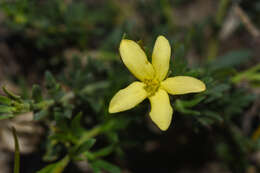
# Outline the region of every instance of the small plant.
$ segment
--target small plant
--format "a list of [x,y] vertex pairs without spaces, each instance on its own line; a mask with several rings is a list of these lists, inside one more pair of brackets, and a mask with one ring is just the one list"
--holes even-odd
[[[0,90],[0,148],[1,156],[8,155],[7,159],[0,159],[0,165],[7,165],[13,172],[40,173],[83,173],[158,172],[213,172],[217,170],[221,172],[247,173],[260,172],[259,159],[260,144],[259,107],[259,24],[259,4],[258,0],[246,1],[232,1],[228,0],[210,1],[173,0],[151,1],[102,1],[24,0],[8,1],[0,1]],[[36,136],[36,143],[32,142],[31,133],[36,134],[33,130],[22,131],[21,126],[30,129],[27,122],[16,123],[20,118],[34,116],[29,121],[31,126],[43,129]],[[2,149],[6,140],[11,134],[9,123],[15,128],[13,132],[15,149],[11,150],[14,154]],[[35,150],[27,154],[23,153],[23,145],[34,145]],[[29,142],[24,143],[23,137],[29,137]]]

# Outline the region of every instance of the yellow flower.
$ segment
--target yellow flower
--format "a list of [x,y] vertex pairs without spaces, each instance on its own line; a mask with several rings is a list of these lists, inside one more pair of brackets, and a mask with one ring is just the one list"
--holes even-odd
[[112,99],[109,106],[109,113],[115,113],[131,109],[140,103],[147,98],[150,100],[151,106],[151,110],[149,114],[153,122],[162,130],[167,130],[171,122],[173,110],[171,106],[169,98],[168,93],[174,95],[192,93],[201,92],[205,90],[206,88],[205,84],[201,81],[195,78],[187,76],[179,76],[166,78],[169,68],[170,59],[171,53],[171,48],[169,43],[167,39],[163,36],[158,36],[156,41],[154,47],[152,55],[152,63],[148,62],[146,55],[139,45],[135,42],[131,40],[123,39],[120,44],[120,48],[119,49],[122,60],[131,73],[141,82],[136,81],[131,84],[125,88],[116,93]]

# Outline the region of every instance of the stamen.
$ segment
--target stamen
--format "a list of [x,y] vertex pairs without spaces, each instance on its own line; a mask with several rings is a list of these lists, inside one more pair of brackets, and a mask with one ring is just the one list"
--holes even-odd
[[146,79],[148,80],[144,80],[145,85],[146,84],[144,88],[147,92],[148,93],[148,97],[149,97],[155,94],[159,88],[160,84],[159,80],[155,79]]

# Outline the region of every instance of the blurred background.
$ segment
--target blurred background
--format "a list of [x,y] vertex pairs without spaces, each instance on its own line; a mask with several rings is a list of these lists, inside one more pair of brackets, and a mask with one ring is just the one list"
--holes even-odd
[[[97,139],[96,149],[111,143],[116,146],[113,153],[103,158],[118,166],[124,173],[141,173],[145,172],[168,173],[229,173],[233,172],[256,173],[260,171],[260,116],[259,112],[260,104],[260,0],[97,0],[0,0],[0,86],[4,85],[11,91],[20,95],[25,99],[30,98],[33,84],[38,84],[46,98],[54,97],[52,93],[48,92],[48,74],[52,74],[61,87],[64,93],[74,93],[73,99],[63,105],[57,105],[46,109],[46,117],[42,120],[34,121],[37,109],[18,116],[13,119],[0,121],[0,173],[7,173],[12,172],[13,159],[13,139],[9,127],[15,125],[21,147],[21,172],[32,173],[61,157],[65,153],[64,144],[50,146],[51,141],[49,137],[52,131],[50,126],[55,126],[58,122],[51,116],[58,112],[70,119],[76,113],[80,111],[84,114],[82,123],[87,129],[109,118],[107,110],[109,101],[118,90],[127,86],[130,82],[135,80],[121,62],[118,51],[118,47],[123,35],[140,43],[149,56],[151,54],[154,42],[158,35],[163,35],[170,41],[172,48],[172,54],[171,75],[190,75],[202,79],[207,85],[208,90],[203,94],[172,97],[171,102],[175,111],[173,121],[169,130],[163,133],[154,126],[149,118],[149,102],[147,101],[132,110],[122,113],[114,118],[117,125],[114,130]],[[92,172],[87,163],[70,163],[64,172]]]

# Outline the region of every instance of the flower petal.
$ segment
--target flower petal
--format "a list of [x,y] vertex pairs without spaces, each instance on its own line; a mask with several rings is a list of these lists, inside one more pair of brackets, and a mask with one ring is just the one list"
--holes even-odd
[[161,86],[169,93],[174,95],[192,93],[201,92],[205,90],[206,88],[205,84],[200,80],[197,79],[193,77],[185,76],[178,76],[174,77],[168,78],[161,83]]
[[110,102],[109,109],[109,113],[115,113],[123,111],[130,109],[134,107],[144,100],[147,96],[147,93],[144,88],[145,84],[144,84],[140,82],[133,82],[133,83],[126,87],[127,88],[122,89],[116,93]]
[[120,48],[119,49],[121,57],[124,63],[133,75],[139,79],[139,80],[143,81],[146,79],[152,79],[154,76],[154,71],[153,67],[149,61],[147,59],[146,55],[139,45],[133,41],[131,40],[129,40],[123,39],[120,44]]
[[164,131],[167,130],[171,122],[173,110],[170,104],[169,96],[168,95],[166,91],[162,89],[159,89],[153,96],[149,97],[149,98],[151,105],[151,110],[150,114],[149,114],[152,120],[160,129]]
[[156,75],[157,78],[161,81],[165,78],[168,72],[169,68],[170,58],[171,52],[171,48],[169,43],[167,39],[163,36],[158,36],[154,46],[152,57],[152,64],[154,68]]

